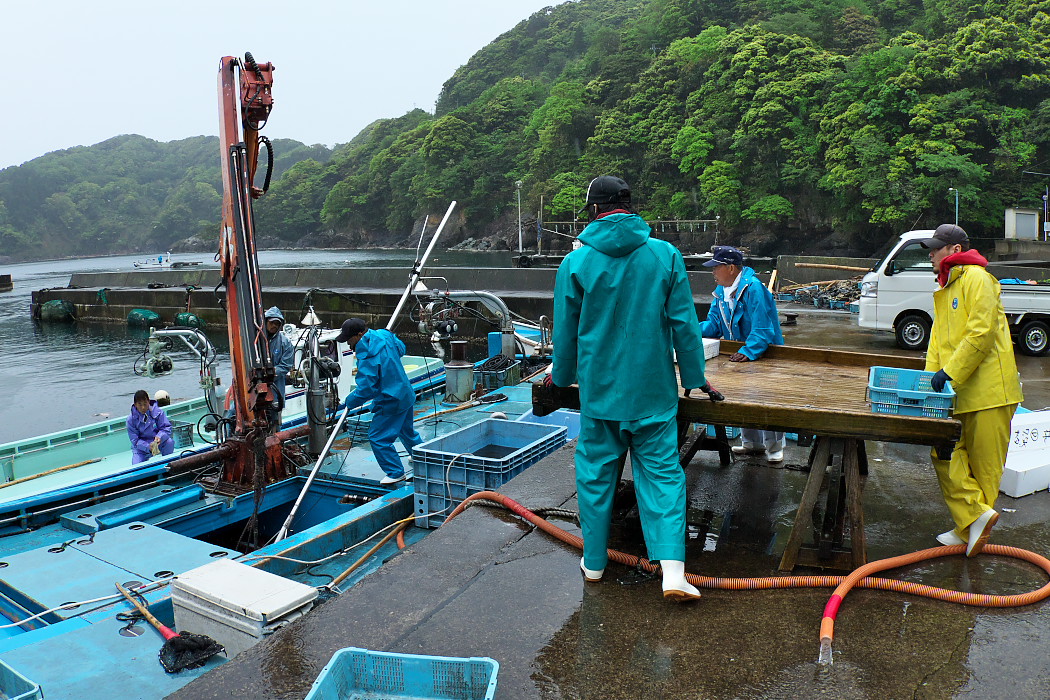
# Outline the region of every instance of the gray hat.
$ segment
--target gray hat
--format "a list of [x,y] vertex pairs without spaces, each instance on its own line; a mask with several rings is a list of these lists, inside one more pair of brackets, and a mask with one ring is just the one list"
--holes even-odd
[[967,234],[962,228],[954,224],[942,224],[937,227],[932,238],[925,239],[921,241],[921,245],[928,249],[938,249],[948,245],[953,245],[960,244],[967,245],[969,242]]

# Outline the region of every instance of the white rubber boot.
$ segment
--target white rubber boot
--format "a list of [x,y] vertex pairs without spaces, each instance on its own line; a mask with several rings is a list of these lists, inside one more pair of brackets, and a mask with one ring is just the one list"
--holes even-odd
[[604,572],[604,568],[600,570],[592,570],[587,568],[584,564],[584,560],[581,556],[580,567],[583,573],[585,581],[589,583],[597,583],[602,579]]
[[684,602],[701,599],[701,593],[685,579],[685,565],[683,561],[671,560],[661,560],[660,562],[663,573],[663,580],[662,587],[664,597],[677,602]]

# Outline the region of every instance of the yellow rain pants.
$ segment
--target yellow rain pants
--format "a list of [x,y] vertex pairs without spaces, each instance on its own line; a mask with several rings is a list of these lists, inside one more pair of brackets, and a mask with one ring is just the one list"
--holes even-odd
[[987,510],[993,508],[998,495],[1011,433],[1011,423],[1017,404],[1003,406],[959,414],[954,417],[962,423],[962,434],[955,446],[950,460],[938,459],[935,449],[931,455],[943,497],[956,525],[955,534],[966,540],[969,525]]

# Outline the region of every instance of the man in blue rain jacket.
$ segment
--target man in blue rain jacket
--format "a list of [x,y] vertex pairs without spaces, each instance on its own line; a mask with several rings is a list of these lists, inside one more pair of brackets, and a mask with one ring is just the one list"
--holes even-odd
[[369,330],[365,321],[352,317],[343,323],[336,341],[348,343],[355,352],[357,366],[356,387],[343,403],[344,407],[355,408],[372,399],[373,416],[369,432],[369,441],[376,459],[386,475],[379,483],[386,485],[398,483],[408,476],[393,443],[398,438],[409,451],[422,440],[414,426],[414,412],[415,394],[401,361],[406,349],[405,344],[387,329]]
[[[783,344],[784,341],[774,300],[771,293],[761,282],[752,268],[744,265],[742,252],[732,246],[717,246],[712,259],[703,265],[711,269],[717,285],[707,319],[702,325],[702,336],[741,341],[743,346],[729,358],[733,362],[746,362],[758,360],[771,344]],[[785,432],[750,429],[742,429],[742,445],[732,447],[734,453],[743,455],[764,452],[769,463],[782,463],[784,456]]]
[[682,387],[711,389],[705,378],[703,345],[682,254],[670,244],[650,237],[650,227],[631,208],[630,187],[619,177],[601,176],[589,183],[586,208],[591,221],[577,239],[582,245],[564,258],[556,275],[552,381],[557,387],[578,384],[581,407],[580,434],[575,456],[577,490],[584,547],[581,565],[586,582],[598,582],[604,573],[613,500],[626,454],[630,450],[636,495],[649,559],[662,564],[664,597],[679,601],[700,598],[698,590],[684,579],[686,478],[678,460],[676,415],[680,390],[672,352],[676,351]]

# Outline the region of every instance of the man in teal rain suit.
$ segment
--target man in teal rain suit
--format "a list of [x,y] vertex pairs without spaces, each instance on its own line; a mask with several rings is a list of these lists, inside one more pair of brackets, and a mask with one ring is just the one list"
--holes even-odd
[[[742,252],[732,246],[717,246],[711,260],[704,263],[704,267],[710,268],[717,284],[707,318],[701,329],[703,337],[742,341],[742,347],[729,358],[733,362],[748,362],[758,360],[771,344],[784,344],[774,299],[771,293],[761,282],[751,267],[745,266]],[[771,463],[783,462],[786,433],[745,428],[742,432],[742,444],[731,449],[737,454],[750,454],[765,451],[767,461]]]
[[586,208],[591,221],[578,238],[582,246],[567,255],[558,269],[555,290],[552,384],[560,386],[579,384],[581,423],[576,455],[576,481],[585,552],[580,564],[587,582],[599,581],[604,572],[613,499],[625,455],[630,449],[635,488],[649,560],[661,561],[664,597],[679,601],[697,599],[700,592],[684,579],[686,478],[678,460],[676,416],[679,394],[672,350],[676,352],[683,387],[714,391],[705,380],[703,343],[681,252],[668,243],[650,237],[650,226],[631,210],[629,186],[619,177],[601,176],[589,183]]
[[372,399],[373,416],[369,432],[369,439],[375,458],[386,475],[379,483],[385,485],[396,484],[408,476],[393,443],[398,438],[409,451],[423,440],[414,427],[414,412],[415,394],[401,361],[406,349],[405,344],[387,329],[369,330],[365,321],[353,317],[343,323],[336,341],[348,343],[355,352],[357,365],[356,387],[343,403],[344,407],[355,408]]

